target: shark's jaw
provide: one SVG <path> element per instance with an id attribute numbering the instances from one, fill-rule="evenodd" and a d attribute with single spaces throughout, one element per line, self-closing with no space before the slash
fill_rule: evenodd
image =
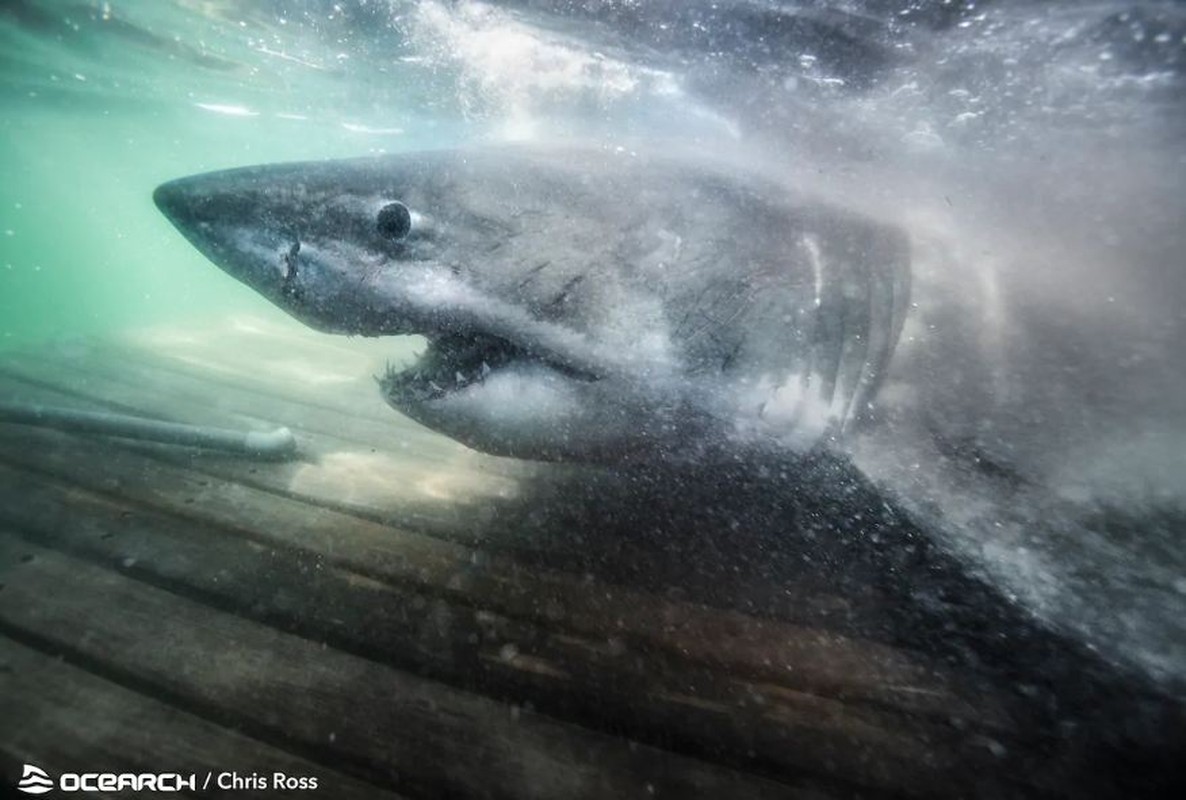
<path id="1" fill-rule="evenodd" d="M 387 370 L 378 380 L 382 397 L 393 409 L 435 431 L 490 455 L 545 461 L 587 461 L 607 463 L 654 454 L 659 435 L 651 428 L 650 419 L 664 417 L 651 398 L 638 395 L 640 383 L 612 373 L 601 374 L 568 364 L 559 356 L 533 345 L 529 335 L 515 340 L 483 331 L 418 331 L 428 342 L 426 349 L 408 366 Z"/>
<path id="2" fill-rule="evenodd" d="M 597 375 L 533 351 L 530 347 L 488 333 L 420 332 L 428 342 L 427 347 L 414 363 L 400 370 L 389 368 L 379 380 L 383 396 L 394 408 L 407 411 L 482 385 L 489 379 L 498 377 L 505 372 L 555 373 L 555 378 L 588 382 L 600 380 Z"/>

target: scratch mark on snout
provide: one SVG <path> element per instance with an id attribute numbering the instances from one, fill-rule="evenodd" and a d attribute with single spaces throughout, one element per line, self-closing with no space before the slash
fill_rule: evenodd
<path id="1" fill-rule="evenodd" d="M 547 308 L 552 309 L 566 302 L 572 292 L 584 279 L 585 275 L 576 275 L 565 284 L 557 295 L 548 303 Z"/>
<path id="2" fill-rule="evenodd" d="M 517 287 L 523 289 L 538 276 L 540 272 L 546 268 L 551 264 L 551 260 L 545 260 L 530 269 Z"/>
<path id="3" fill-rule="evenodd" d="M 300 290 L 296 283 L 298 276 L 299 253 L 301 248 L 300 240 L 294 237 L 293 243 L 285 254 L 280 257 L 285 269 L 285 273 L 282 279 L 282 292 L 288 296 L 300 299 Z"/>

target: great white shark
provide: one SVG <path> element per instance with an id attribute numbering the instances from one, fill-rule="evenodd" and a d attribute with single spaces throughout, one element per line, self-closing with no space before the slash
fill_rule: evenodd
<path id="1" fill-rule="evenodd" d="M 421 334 L 429 346 L 417 363 L 381 378 L 383 395 L 397 410 L 472 447 L 498 455 L 541 460 L 618 463 L 639 459 L 698 459 L 751 449 L 805 450 L 856 425 L 868 411 L 906 316 L 909 299 L 909 254 L 906 239 L 896 228 L 802 197 L 756 175 L 743 177 L 698 161 L 594 149 L 497 148 L 420 153 L 371 159 L 249 168 L 173 181 L 158 188 L 155 202 L 201 252 L 297 318 L 320 331 L 371 336 Z"/>
<path id="2" fill-rule="evenodd" d="M 1165 470 L 1181 459 L 1173 416 L 1146 414 L 1137 401 L 1150 394 L 1163 401 L 1179 373 L 1163 370 L 1161 391 L 1138 380 L 1096 385 L 1114 359 L 1124 326 L 1090 303 L 1057 306 L 1016 276 L 972 267 L 902 226 L 818 198 L 777 176 L 704 155 L 644 153 L 621 147 L 502 146 L 234 169 L 170 181 L 155 191 L 156 205 L 205 256 L 299 320 L 323 332 L 368 336 L 420 334 L 429 345 L 417 362 L 381 376 L 380 391 L 394 409 L 485 453 L 548 461 L 721 463 L 778 454 L 796 458 L 826 451 L 848 461 L 996 585 L 1054 626 L 1088 640 L 1116 663 L 1133 664 L 1181 689 L 1185 587 L 1172 559 L 1135 561 L 1123 538 L 1133 525 L 1172 525 L 1180 496 L 1111 496 L 1065 483 L 1068 466 L 1088 475 L 1114 459 L 1128 472 L 1149 468 L 1147 458 L 1124 462 L 1113 441 L 1137 442 L 1117 420 L 1159 425 Z M 1113 341 L 1079 336 L 1115 324 Z"/>

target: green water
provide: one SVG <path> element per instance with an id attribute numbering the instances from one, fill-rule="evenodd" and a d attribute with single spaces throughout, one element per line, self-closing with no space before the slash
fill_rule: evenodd
<path id="1" fill-rule="evenodd" d="M 171 228 L 150 202 L 153 187 L 165 180 L 200 171 L 260 162 L 343 156 L 445 143 L 462 138 L 464 130 L 445 107 L 430 124 L 410 120 L 428 76 L 400 74 L 398 31 L 383 31 L 385 38 L 356 43 L 344 39 L 347 20 L 333 19 L 332 10 L 317 19 L 292 19 L 243 3 L 187 4 L 140 0 L 120 3 L 8 2 L 0 5 L 0 265 L 0 348 L 103 333 L 116 329 L 210 317 L 238 310 L 278 316 L 273 307 L 211 266 Z"/>
<path id="2" fill-rule="evenodd" d="M 744 157 L 800 189 L 908 224 L 915 245 L 916 288 L 934 284 L 933 308 L 966 307 L 977 347 L 930 324 L 928 303 L 906 331 L 901 360 L 914 383 L 892 388 L 906 418 L 936 397 L 953 434 L 924 421 L 940 442 L 894 451 L 912 430 L 892 428 L 860 467 L 889 497 L 936 516 L 933 537 L 1012 600 L 1186 695 L 1184 554 L 1179 524 L 1186 494 L 1183 337 L 1186 153 L 1181 94 L 1186 26 L 1135 25 L 1122 3 L 985 4 L 1036 14 L 965 30 L 963 24 L 921 49 L 920 62 L 865 93 L 817 87 L 803 102 L 792 79 L 765 83 L 760 63 L 714 85 L 716 104 L 701 104 L 650 62 L 637 69 L 569 40 L 527 37 L 513 14 L 500 18 L 496 34 L 474 2 L 419 0 L 259 0 L 0 0 L 0 348 L 38 348 L 163 323 L 195 329 L 241 312 L 296 325 L 271 303 L 214 267 L 158 213 L 150 197 L 161 181 L 241 165 L 444 147 L 490 138 L 612 136 L 653 144 L 664 135 L 711 154 Z M 915 339 L 919 352 L 951 350 L 941 370 L 910 367 Z M 1048 520 L 1065 503 L 1091 507 L 1087 525 Z M 647 532 L 651 523 L 611 504 L 611 517 Z M 696 514 L 671 531 L 674 539 L 712 515 Z M 732 540 L 749 508 L 720 524 Z M 789 49 L 785 59 L 810 66 L 813 53 Z M 839 531 L 863 518 L 838 508 Z M 784 474 L 766 489 L 797 491 Z M 698 58 L 680 62 L 696 85 Z M 963 457 L 967 473 L 943 474 Z M 682 490 L 661 485 L 663 501 Z M 712 500 L 707 488 L 689 507 Z"/>

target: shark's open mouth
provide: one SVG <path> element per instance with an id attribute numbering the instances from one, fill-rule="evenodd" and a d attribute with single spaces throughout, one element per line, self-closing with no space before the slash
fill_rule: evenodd
<path id="1" fill-rule="evenodd" d="M 477 333 L 451 333 L 447 334 L 426 334 L 429 346 L 414 364 L 400 371 L 389 367 L 380 382 L 384 395 L 391 401 L 407 400 L 418 402 L 437 399 L 485 380 L 499 371 L 517 365 L 541 365 L 576 380 L 595 381 L 597 376 L 528 350 L 500 337 Z"/>

